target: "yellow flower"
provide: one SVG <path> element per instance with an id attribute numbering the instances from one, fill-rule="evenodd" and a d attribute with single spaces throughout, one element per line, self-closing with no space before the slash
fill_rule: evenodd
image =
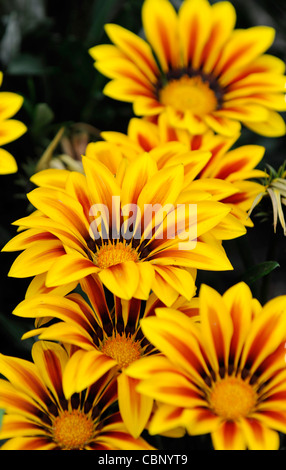
<path id="1" fill-rule="evenodd" d="M 231 136 L 237 133 L 241 127 L 241 123 L 255 132 L 267 136 L 280 136 L 285 134 L 285 123 L 278 111 L 286 111 L 285 95 L 285 65 L 280 59 L 264 53 L 274 42 L 275 29 L 264 26 L 257 26 L 246 29 L 235 29 L 236 13 L 230 2 L 218 2 L 211 6 L 207 0 L 184 0 L 177 14 L 169 0 L 145 0 L 142 9 L 142 19 L 146 40 L 115 24 L 107 24 L 105 30 L 113 44 L 99 45 L 90 49 L 90 54 L 95 60 L 95 66 L 104 75 L 111 79 L 104 88 L 104 93 L 112 98 L 133 103 L 134 113 L 139 116 L 158 116 L 164 113 L 174 127 L 187 129 L 193 134 L 202 134 L 209 128 L 220 134 Z"/>
<path id="2" fill-rule="evenodd" d="M 10 92 L 0 92 L 0 146 L 5 145 L 17 139 L 27 131 L 26 126 L 21 122 L 10 118 L 18 112 L 22 105 L 23 99 L 20 95 Z M 0 147 L 0 174 L 11 174 L 17 172 L 18 167 L 15 158 L 6 150 Z M 0 86 L 2 83 L 3 77 L 3 73 L 0 71 Z"/>
<path id="3" fill-rule="evenodd" d="M 180 293 L 190 299 L 190 285 L 194 282 L 190 270 L 199 269 L 217 271 L 232 269 L 221 242 L 212 232 L 229 214 L 230 208 L 200 191 L 183 192 L 184 180 L 184 167 L 181 162 L 159 170 L 155 160 L 149 155 L 143 155 L 127 165 L 124 158 L 115 175 L 98 160 L 83 157 L 84 174 L 62 170 L 46 170 L 43 177 L 39 172 L 35 179 L 44 185 L 29 193 L 28 198 L 37 211 L 15 223 L 24 229 L 4 247 L 5 251 L 23 251 L 12 265 L 9 275 L 16 277 L 31 277 L 46 274 L 46 288 L 61 286 L 78 281 L 90 274 L 97 275 L 107 289 L 119 297 L 126 299 L 134 297 L 147 300 L 151 289 L 167 305 L 172 304 Z M 232 225 L 226 222 L 226 226 L 231 230 Z M 234 223 L 234 233 L 238 229 Z"/>
<path id="4" fill-rule="evenodd" d="M 194 435 L 211 433 L 214 448 L 218 450 L 242 450 L 246 448 L 260 450 L 279 449 L 279 432 L 286 433 L 286 378 L 285 355 L 286 323 L 286 295 L 273 299 L 263 306 L 254 298 L 246 284 L 239 283 L 228 290 L 221 296 L 213 289 L 205 285 L 201 287 L 199 295 L 199 322 L 195 323 L 179 312 L 172 309 L 156 309 L 156 315 L 142 320 L 141 325 L 144 335 L 166 356 L 157 363 L 157 356 L 143 359 L 126 370 L 126 374 L 139 380 L 138 392 L 151 397 L 161 403 L 149 427 L 149 432 L 157 434 L 183 425 L 189 434 Z"/>
<path id="5" fill-rule="evenodd" d="M 191 184 L 190 188 L 211 191 L 222 202 L 230 205 L 232 214 L 246 226 L 254 226 L 247 213 L 256 197 L 263 189 L 260 183 L 248 180 L 264 177 L 266 172 L 255 169 L 264 156 L 265 148 L 259 145 L 244 145 L 231 150 L 231 147 L 239 140 L 240 134 L 230 137 L 216 135 L 211 130 L 201 135 L 191 135 L 186 129 L 176 129 L 170 126 L 165 115 L 161 115 L 156 123 L 143 119 L 134 118 L 129 121 L 127 135 L 119 132 L 102 132 L 102 136 L 111 146 L 117 146 L 126 159 L 132 160 L 143 152 L 150 152 L 155 155 L 159 153 L 155 149 L 169 142 L 180 142 L 190 151 L 186 171 L 191 174 Z M 217 186 L 219 182 L 216 180 L 222 180 L 233 185 L 234 191 L 231 195 L 222 192 L 220 199 Z M 87 147 L 87 154 L 91 156 L 96 153 L 98 146 L 104 147 L 104 143 L 90 143 Z M 163 160 L 162 166 L 168 165 L 171 155 L 167 161 Z M 109 158 L 106 149 L 105 158 Z"/>
<path id="6" fill-rule="evenodd" d="M 143 430 L 150 416 L 153 406 L 153 400 L 136 393 L 137 381 L 126 376 L 124 372 L 128 365 L 145 357 L 156 354 L 156 350 L 144 336 L 141 331 L 140 322 L 142 318 L 154 315 L 155 308 L 165 306 L 153 293 L 149 298 L 146 304 L 137 298 L 126 301 L 115 297 L 112 302 L 113 308 L 109 307 L 111 299 L 105 296 L 103 288 L 93 277 L 89 276 L 80 284 L 88 299 L 88 303 L 81 295 L 72 293 L 64 297 L 52 294 L 35 295 L 21 302 L 16 308 L 13 313 L 18 316 L 32 318 L 36 318 L 36 329 L 25 334 L 22 339 L 37 335 L 42 340 L 51 340 L 73 345 L 77 350 L 71 357 L 63 375 L 63 388 L 66 398 L 70 398 L 74 393 L 78 393 L 90 386 L 109 370 L 117 380 L 119 407 L 123 419 L 128 430 L 134 437 L 138 437 Z M 197 318 L 197 308 L 196 301 L 187 302 L 181 295 L 172 306 L 191 318 Z M 190 286 L 191 295 L 195 294 L 192 286 Z M 52 326 L 48 323 L 52 319 Z"/>
<path id="7" fill-rule="evenodd" d="M 0 373 L 8 379 L 0 379 L 0 407 L 6 410 L 0 432 L 0 439 L 7 441 L 2 445 L 1 450 L 137 450 L 153 449 L 142 438 L 134 439 L 128 432 L 118 412 L 110 411 L 117 398 L 116 383 L 105 373 L 93 386 L 68 399 L 64 397 L 62 386 L 63 374 L 68 362 L 69 356 L 66 350 L 58 344 L 40 341 L 35 343 L 32 350 L 33 362 L 8 356 L 0 355 Z"/>

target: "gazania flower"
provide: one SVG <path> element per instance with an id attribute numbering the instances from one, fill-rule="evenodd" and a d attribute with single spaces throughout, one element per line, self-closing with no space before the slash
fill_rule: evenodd
<path id="1" fill-rule="evenodd" d="M 11 92 L 0 92 L 0 100 L 1 104 L 0 115 L 0 145 L 1 147 L 21 137 L 27 130 L 25 125 L 21 122 L 10 118 L 16 114 L 22 106 L 23 100 L 22 96 Z M 0 174 L 8 174 L 15 173 L 18 169 L 16 161 L 14 157 L 6 150 L 0 147 Z M 0 87 L 3 79 L 3 73 L 0 71 Z"/>
<path id="2" fill-rule="evenodd" d="M 153 406 L 153 400 L 136 393 L 137 381 L 126 376 L 124 372 L 128 365 L 145 357 L 156 353 L 155 349 L 143 335 L 140 326 L 140 320 L 154 314 L 155 308 L 165 306 L 153 293 L 146 303 L 134 298 L 128 302 L 115 297 L 112 308 L 107 306 L 107 301 L 102 287 L 93 277 L 89 276 L 81 284 L 84 292 L 88 298 L 87 303 L 81 295 L 72 293 L 65 297 L 49 294 L 34 296 L 21 302 L 12 313 L 22 317 L 36 318 L 37 329 L 28 332 L 22 339 L 37 335 L 41 339 L 48 339 L 73 345 L 77 350 L 71 357 L 65 369 L 63 376 L 63 389 L 66 397 L 70 398 L 73 393 L 78 393 L 90 386 L 109 370 L 118 381 L 118 395 L 120 412 L 130 433 L 136 437 L 140 435 L 148 420 Z M 197 303 L 192 301 L 188 302 L 180 296 L 172 306 L 190 318 L 197 318 Z M 52 318 L 53 324 L 48 324 Z M 55 319 L 59 320 L 56 324 Z"/>
<path id="3" fill-rule="evenodd" d="M 65 398 L 62 386 L 62 378 L 69 356 L 63 347 L 54 343 L 36 342 L 32 348 L 33 362 L 13 357 L 0 355 L 0 366 L 1 374 L 7 378 L 0 380 L 0 405 L 5 412 L 0 433 L 0 439 L 7 441 L 2 445 L 1 450 L 140 450 L 152 448 L 142 438 L 134 439 L 127 431 L 118 412 L 111 412 L 111 406 L 116 402 L 116 382 L 110 380 L 109 375 L 104 375 L 90 387 L 79 394 L 75 394 L 69 399 Z"/>
<path id="4" fill-rule="evenodd" d="M 286 321 L 286 296 L 277 297 L 262 307 L 257 300 L 253 299 L 249 288 L 242 282 L 227 290 L 222 297 L 213 289 L 203 285 L 199 295 L 200 323 L 195 323 L 179 312 L 171 309 L 158 309 L 155 316 L 142 320 L 141 326 L 147 338 L 165 355 L 165 359 L 159 356 L 144 359 L 135 367 L 131 366 L 126 370 L 126 374 L 141 380 L 137 390 L 147 396 L 151 396 L 162 404 L 155 415 L 149 429 L 153 435 L 183 424 L 190 435 L 211 433 L 214 448 L 218 450 L 271 449 L 279 449 L 279 432 L 286 433 L 286 378 L 285 355 Z"/>
<path id="5" fill-rule="evenodd" d="M 158 170 L 155 160 L 144 155 L 127 165 L 123 161 L 115 175 L 101 162 L 84 157 L 83 162 L 85 174 L 60 170 L 50 170 L 45 180 L 46 185 L 35 189 L 27 196 L 37 211 L 16 223 L 24 229 L 3 248 L 7 251 L 24 250 L 13 263 L 9 275 L 17 277 L 30 277 L 46 274 L 46 288 L 61 286 L 80 280 L 91 274 L 99 277 L 104 286 L 118 297 L 129 299 L 133 297 L 146 300 L 151 290 L 168 306 L 180 294 L 189 299 L 190 285 L 194 284 L 190 270 L 205 269 L 215 271 L 233 269 L 220 242 L 211 232 L 228 214 L 230 210 L 226 205 L 206 198 L 204 193 L 195 190 L 191 195 L 182 193 L 184 181 L 184 168 L 182 163 Z"/>
<path id="6" fill-rule="evenodd" d="M 285 66 L 280 59 L 263 53 L 273 44 L 275 33 L 272 27 L 258 26 L 247 29 L 235 29 L 236 15 L 234 7 L 228 2 L 218 2 L 211 6 L 207 0 L 184 0 L 177 14 L 169 0 L 145 0 L 142 10 L 142 19 L 146 40 L 115 24 L 107 24 L 105 30 L 113 44 L 94 46 L 89 52 L 95 60 L 95 65 L 101 73 L 111 79 L 104 88 L 104 93 L 112 98 L 133 103 L 135 115 L 153 117 L 165 114 L 173 127 L 187 129 L 193 134 L 202 134 L 209 128 L 222 135 L 235 135 L 239 130 L 242 123 L 257 133 L 267 136 L 280 136 L 285 134 L 285 123 L 277 111 L 285 111 L 286 107 L 284 96 L 285 88 Z"/>
<path id="7" fill-rule="evenodd" d="M 278 219 L 286 237 L 286 225 L 284 213 L 283 208 L 286 204 L 286 173 L 285 169 L 286 163 L 285 161 L 284 163 L 277 171 L 268 164 L 269 170 L 268 174 L 266 171 L 266 177 L 261 181 L 262 185 L 262 189 L 261 190 L 254 200 L 252 205 L 249 211 L 249 217 L 252 212 L 259 204 L 263 198 L 268 197 L 271 201 L 273 213 L 273 221 L 274 231 L 276 234 Z M 264 217 L 268 218 L 269 213 L 261 212 L 259 214 Z"/>
<path id="8" fill-rule="evenodd" d="M 143 151 L 158 155 L 158 148 L 168 142 L 179 142 L 187 147 L 190 151 L 186 171 L 191 171 L 191 181 L 192 189 L 198 188 L 210 191 L 222 202 L 230 205 L 232 214 L 236 217 L 246 226 L 254 226 L 247 213 L 256 197 L 263 189 L 262 185 L 249 179 L 266 177 L 264 172 L 256 168 L 264 156 L 265 148 L 259 145 L 244 145 L 231 150 L 231 147 L 239 140 L 240 134 L 230 137 L 216 135 L 211 130 L 202 135 L 193 136 L 187 130 L 170 127 L 165 115 L 161 115 L 156 123 L 136 118 L 131 119 L 128 126 L 127 135 L 119 132 L 103 132 L 102 137 L 111 145 L 118 146 L 125 158 L 132 160 L 140 155 Z M 218 180 L 223 180 L 236 189 L 232 194 L 218 193 Z M 98 145 L 103 146 L 103 143 L 90 143 L 87 148 L 87 154 L 93 156 Z M 167 165 L 171 158 L 161 163 Z"/>

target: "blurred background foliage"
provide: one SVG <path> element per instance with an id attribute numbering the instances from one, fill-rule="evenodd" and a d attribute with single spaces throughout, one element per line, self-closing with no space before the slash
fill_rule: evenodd
<path id="1" fill-rule="evenodd" d="M 18 162 L 19 170 L 15 175 L 1 176 L 0 193 L 0 249 L 15 233 L 15 228 L 10 224 L 15 220 L 26 215 L 30 210 L 25 194 L 33 188 L 28 178 L 38 169 L 40 160 L 49 145 L 58 149 L 58 141 L 53 141 L 61 128 L 65 127 L 65 140 L 61 140 L 60 152 L 79 157 L 88 141 L 98 139 L 100 130 L 111 130 L 126 131 L 129 119 L 133 117 L 132 105 L 111 100 L 101 93 L 107 79 L 94 69 L 92 60 L 87 49 L 97 44 L 109 42 L 103 28 L 105 23 L 114 22 L 142 36 L 141 9 L 144 0 L 50 0 L 0 0 L 0 69 L 4 72 L 3 91 L 14 91 L 24 97 L 24 105 L 16 117 L 27 125 L 28 131 L 23 137 L 7 146 Z M 232 273 L 199 273 L 198 284 L 205 282 L 222 291 L 242 279 L 247 281 L 262 303 L 276 295 L 286 294 L 286 260 L 285 239 L 280 226 L 274 235 L 271 214 L 267 222 L 254 218 L 255 228 L 249 230 L 247 235 L 238 240 L 225 243 L 226 250 L 235 268 Z M 20 340 L 22 334 L 32 325 L 28 322 L 12 316 L 11 311 L 23 299 L 30 279 L 14 279 L 6 276 L 15 257 L 15 253 L 0 253 L 0 353 L 30 357 L 30 342 Z M 237 11 L 237 27 L 245 28 L 256 25 L 269 25 L 277 30 L 275 43 L 269 52 L 286 61 L 286 0 L 231 0 Z M 244 129 L 238 145 L 250 143 L 266 146 L 266 153 L 263 164 L 269 163 L 276 169 L 285 161 L 285 138 L 265 139 Z M 174 6 L 179 7 L 181 0 L 172 0 Z"/>

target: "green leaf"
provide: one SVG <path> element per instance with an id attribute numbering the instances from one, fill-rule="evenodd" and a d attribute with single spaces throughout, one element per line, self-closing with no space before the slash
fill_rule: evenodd
<path id="1" fill-rule="evenodd" d="M 91 26 L 87 38 L 87 44 L 89 48 L 99 43 L 101 38 L 104 33 L 104 26 L 109 20 L 111 14 L 112 17 L 112 12 L 116 7 L 118 3 L 118 0 L 106 0 L 103 2 L 95 2 L 91 11 L 91 19 L 92 17 Z"/>
<path id="2" fill-rule="evenodd" d="M 13 75 L 23 75 L 32 76 L 30 75 L 39 76 L 44 74 L 48 71 L 46 66 L 44 64 L 41 57 L 34 56 L 30 54 L 23 53 L 16 56 L 9 64 L 7 71 L 8 74 Z"/>
<path id="3" fill-rule="evenodd" d="M 241 280 L 250 285 L 269 274 L 278 267 L 280 267 L 279 263 L 275 261 L 266 261 L 250 268 L 244 273 Z"/>

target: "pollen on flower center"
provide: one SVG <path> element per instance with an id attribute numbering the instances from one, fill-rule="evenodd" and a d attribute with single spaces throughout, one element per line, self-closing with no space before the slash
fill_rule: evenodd
<path id="1" fill-rule="evenodd" d="M 56 418 L 54 422 L 53 429 L 54 440 L 56 441 L 61 448 L 68 450 L 79 450 L 84 448 L 88 441 L 92 438 L 93 434 L 93 421 L 87 415 L 82 412 L 78 410 L 74 410 L 70 411 L 65 411 Z"/>
<path id="2" fill-rule="evenodd" d="M 178 79 L 170 80 L 159 92 L 159 101 L 166 106 L 170 106 L 179 111 L 190 111 L 199 116 L 203 116 L 215 110 L 218 104 L 215 92 L 209 86 L 208 82 L 204 82 L 200 76 L 191 77 L 184 75 Z"/>
<path id="3" fill-rule="evenodd" d="M 256 396 L 255 392 L 251 386 L 240 379 L 232 377 L 229 377 L 217 383 L 216 384 L 210 396 L 210 404 L 213 410 L 217 415 L 229 420 L 234 420 L 240 417 L 246 417 L 252 410 L 256 402 Z"/>
<path id="4" fill-rule="evenodd" d="M 137 251 L 130 246 L 122 242 L 119 242 L 115 244 L 110 243 L 101 247 L 98 251 L 95 256 L 95 263 L 99 268 L 104 269 L 114 265 L 116 265 L 126 261 L 138 261 L 139 257 Z"/>
<path id="5" fill-rule="evenodd" d="M 141 352 L 140 343 L 137 341 L 135 341 L 131 338 L 124 335 L 117 335 L 114 337 L 108 338 L 104 343 L 101 349 L 102 352 L 116 361 L 121 368 L 125 368 L 133 362 L 141 357 Z"/>

